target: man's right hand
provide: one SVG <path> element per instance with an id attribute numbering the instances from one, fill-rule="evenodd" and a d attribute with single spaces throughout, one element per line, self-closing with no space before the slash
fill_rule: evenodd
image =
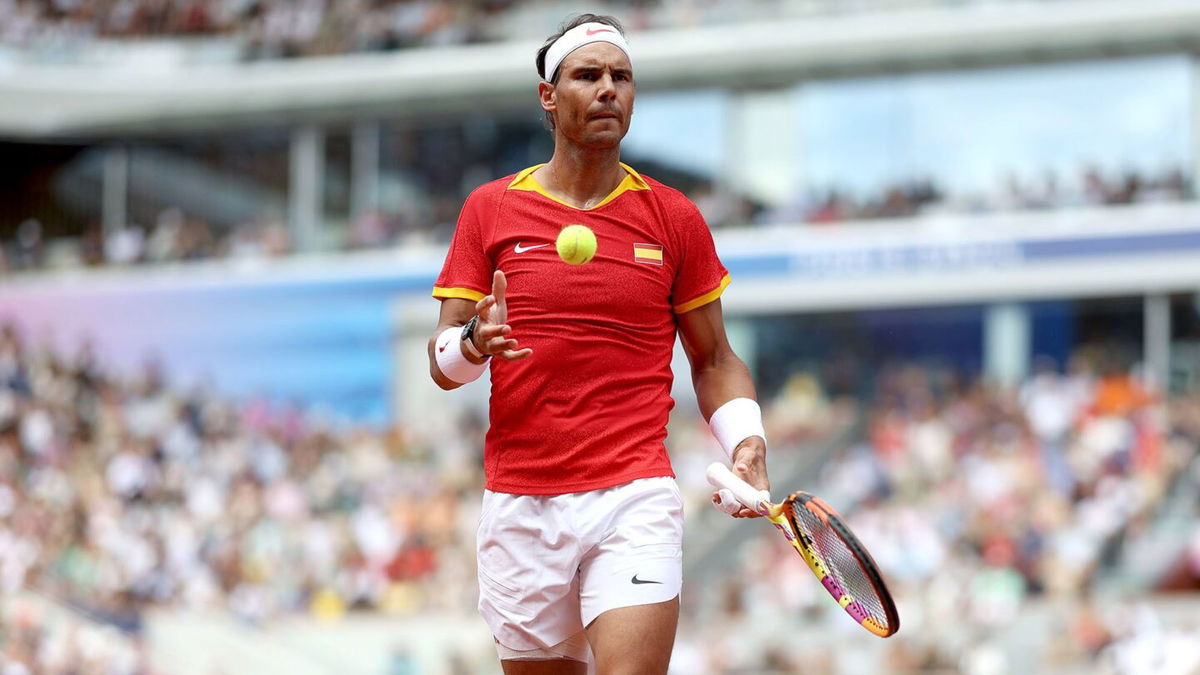
<path id="1" fill-rule="evenodd" d="M 736 448 L 732 456 L 732 473 L 758 490 L 770 491 L 770 483 L 768 478 L 765 458 L 766 448 L 763 438 L 758 436 L 752 436 L 742 441 Z M 736 518 L 753 518 L 761 516 L 757 512 L 744 506 L 737 509 L 723 506 L 720 492 L 714 492 L 711 499 L 718 509 Z M 732 492 L 726 496 L 732 500 Z"/>
<path id="2" fill-rule="evenodd" d="M 479 318 L 473 337 L 474 346 L 485 355 L 496 355 L 508 361 L 517 361 L 532 355 L 532 348 L 519 348 L 516 339 L 511 336 L 512 329 L 507 323 L 507 307 L 505 297 L 507 284 L 503 271 L 495 270 L 493 277 L 492 292 L 477 303 L 475 308 Z"/>

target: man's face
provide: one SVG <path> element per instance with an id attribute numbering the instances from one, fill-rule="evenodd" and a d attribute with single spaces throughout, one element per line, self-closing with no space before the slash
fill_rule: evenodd
<path id="1" fill-rule="evenodd" d="M 543 84 L 539 87 L 543 109 L 554 111 L 557 131 L 578 145 L 592 149 L 603 149 L 617 146 L 628 130 L 633 109 L 635 89 L 630 60 L 622 50 L 610 43 L 598 42 L 582 46 L 569 54 L 560 65 L 559 78 L 554 86 Z"/>

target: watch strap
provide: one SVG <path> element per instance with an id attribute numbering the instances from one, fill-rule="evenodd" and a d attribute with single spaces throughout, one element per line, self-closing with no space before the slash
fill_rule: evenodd
<path id="1" fill-rule="evenodd" d="M 484 354 L 475 346 L 473 338 L 479 317 L 477 315 L 472 317 L 464 327 L 461 334 L 461 338 L 466 344 L 467 351 L 476 358 L 487 358 L 487 355 Z"/>

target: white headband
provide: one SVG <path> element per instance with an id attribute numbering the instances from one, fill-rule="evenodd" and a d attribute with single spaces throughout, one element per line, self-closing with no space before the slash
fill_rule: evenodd
<path id="1" fill-rule="evenodd" d="M 631 59 L 627 42 L 616 28 L 608 24 L 593 22 L 579 25 L 566 32 L 551 45 L 546 54 L 544 65 L 544 81 L 551 82 L 563 60 L 573 51 L 587 44 L 598 42 L 607 42 L 621 49 Z"/>

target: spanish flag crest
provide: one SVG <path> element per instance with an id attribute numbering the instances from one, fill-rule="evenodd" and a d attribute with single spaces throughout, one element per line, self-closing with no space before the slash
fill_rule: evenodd
<path id="1" fill-rule="evenodd" d="M 647 264 L 659 265 L 663 265 L 663 248 L 661 245 L 648 243 L 633 243 L 633 257 L 635 262 Z"/>

